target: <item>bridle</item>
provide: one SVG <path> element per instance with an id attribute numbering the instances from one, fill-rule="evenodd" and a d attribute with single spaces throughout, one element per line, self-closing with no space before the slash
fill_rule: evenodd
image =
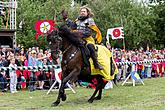
<path id="1" fill-rule="evenodd" d="M 72 44 L 70 45 L 62 52 L 63 54 L 67 52 L 72 46 Z"/>
<path id="2" fill-rule="evenodd" d="M 62 43 L 61 46 L 59 42 L 62 42 L 62 37 L 58 36 L 57 38 L 58 33 L 58 29 L 55 34 L 54 32 L 53 34 L 54 34 L 52 38 L 51 36 L 51 40 L 49 42 L 49 46 L 53 45 L 52 44 L 52 43 L 56 43 L 56 45 L 57 43 L 56 48 L 52 49 L 54 48 L 51 48 L 51 53 L 55 53 L 57 58 L 61 55 L 60 54 L 62 47 Z M 79 48 L 76 49 L 76 50 L 68 55 L 69 56 L 67 60 L 64 60 L 64 67 L 67 67 L 68 63 L 75 57 L 78 52 Z M 62 50 L 62 54 L 64 54 L 68 52 L 73 46 L 73 44 L 70 44 L 66 49 Z"/>
<path id="3" fill-rule="evenodd" d="M 61 47 L 59 43 L 60 42 L 62 41 L 62 38 L 58 36 L 58 37 L 55 36 L 58 35 L 58 31 L 57 29 L 55 34 L 57 34 L 55 35 L 53 35 L 53 36 L 49 42 L 49 46 L 51 46 L 53 42 L 54 44 L 55 42 L 58 43 L 56 48 L 52 49 L 53 48 L 49 49 L 52 50 L 49 52 L 54 53 L 58 56 L 56 57 L 59 57 L 59 55 Z M 54 34 L 54 33 L 53 32 L 53 34 Z"/>

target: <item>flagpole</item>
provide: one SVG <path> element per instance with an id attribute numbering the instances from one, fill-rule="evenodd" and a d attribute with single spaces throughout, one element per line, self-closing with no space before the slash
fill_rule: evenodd
<path id="1" fill-rule="evenodd" d="M 124 62 L 126 62 L 125 40 L 124 40 L 124 36 L 123 36 Z M 124 76 L 124 79 L 126 75 L 126 65 L 124 65 L 123 73 L 125 74 L 123 76 Z M 123 28 L 123 31 L 124 31 L 124 25 L 123 25 L 123 21 L 121 16 L 121 24 Z M 123 35 L 124 35 L 124 34 Z"/>
<path id="2" fill-rule="evenodd" d="M 57 17 L 56 13 L 56 9 L 54 7 L 54 14 L 53 12 L 54 16 L 53 18 L 54 22 L 56 22 L 56 15 Z M 55 0 L 53 0 L 54 6 L 56 6 Z"/>
<path id="3" fill-rule="evenodd" d="M 123 36 L 123 47 L 125 53 L 125 41 Z M 121 19 L 121 24 L 124 29 L 122 17 Z"/>
<path id="4" fill-rule="evenodd" d="M 123 47 L 125 53 L 125 41 L 123 37 Z"/>

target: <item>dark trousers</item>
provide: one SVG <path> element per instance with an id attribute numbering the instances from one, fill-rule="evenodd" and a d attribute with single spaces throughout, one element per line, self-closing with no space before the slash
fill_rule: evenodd
<path id="1" fill-rule="evenodd" d="M 94 53 L 95 53 L 95 48 L 93 44 L 88 44 L 87 47 L 89 49 L 90 53 L 90 55 Z"/>
<path id="2" fill-rule="evenodd" d="M 34 86 L 36 79 L 35 72 L 33 71 L 31 71 L 29 84 L 29 88 L 30 92 L 34 91 L 35 90 Z"/>
<path id="3" fill-rule="evenodd" d="M 6 78 L 2 77 L 0 77 L 0 86 L 3 91 L 5 89 L 7 85 L 7 81 Z"/>
<path id="4" fill-rule="evenodd" d="M 140 69 L 138 69 L 137 72 L 142 80 L 143 77 L 142 76 L 142 70 Z"/>

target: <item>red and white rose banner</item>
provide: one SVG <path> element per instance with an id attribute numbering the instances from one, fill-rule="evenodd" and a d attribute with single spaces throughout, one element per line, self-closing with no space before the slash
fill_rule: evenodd
<path id="1" fill-rule="evenodd" d="M 38 35 L 47 34 L 53 31 L 54 30 L 55 22 L 54 20 L 38 20 L 38 22 L 37 20 L 35 24 L 36 36 L 36 40 L 38 40 Z"/>

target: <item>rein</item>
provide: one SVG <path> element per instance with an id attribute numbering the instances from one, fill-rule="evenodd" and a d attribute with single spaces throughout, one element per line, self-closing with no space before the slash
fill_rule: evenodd
<path id="1" fill-rule="evenodd" d="M 52 46 L 51 53 L 57 54 L 56 55 L 58 58 L 59 56 L 59 52 L 62 51 L 62 55 L 67 53 L 67 59 L 64 60 L 63 58 L 63 62 L 64 64 L 63 67 L 66 68 L 67 67 L 69 62 L 74 58 L 80 49 L 79 48 L 75 48 L 77 49 L 72 52 L 68 51 L 73 47 L 73 44 L 70 44 L 70 45 L 65 48 L 67 49 L 61 50 L 61 47 L 59 46 L 64 46 L 58 43 L 62 41 L 62 37 L 58 38 L 60 37 L 54 37 L 59 34 L 59 33 L 58 29 L 55 34 L 54 32 L 53 35 L 52 40 L 49 45 L 53 44 L 52 43 L 56 44 L 56 46 L 54 49 Z"/>
<path id="2" fill-rule="evenodd" d="M 68 46 L 70 47 L 68 47 L 62 52 L 63 54 L 67 52 L 72 46 L 72 45 L 72 44 Z"/>
<path id="3" fill-rule="evenodd" d="M 64 65 L 65 63 L 64 67 L 63 65 L 64 71 L 68 65 L 68 64 L 75 56 L 78 52 L 79 48 L 78 48 L 72 53 L 71 53 L 68 60 L 64 60 Z"/>

